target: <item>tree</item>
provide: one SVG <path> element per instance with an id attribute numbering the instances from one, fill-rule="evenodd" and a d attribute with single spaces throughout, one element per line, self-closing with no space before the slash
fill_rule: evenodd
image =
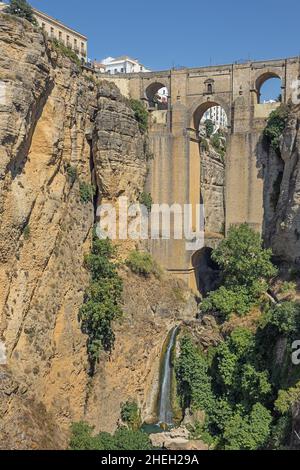
<path id="1" fill-rule="evenodd" d="M 93 428 L 83 421 L 78 423 L 73 423 L 71 427 L 71 437 L 69 446 L 71 450 L 106 450 L 110 451 L 129 450 L 151 450 L 152 448 L 148 435 L 141 431 L 135 431 L 122 427 L 117 430 L 114 435 L 108 433 L 102 432 L 96 435 L 93 435 Z"/>
<path id="2" fill-rule="evenodd" d="M 272 250 L 262 248 L 262 240 L 259 234 L 250 228 L 248 224 L 243 224 L 239 226 L 233 226 L 229 229 L 228 236 L 213 252 L 212 257 L 215 262 L 219 265 L 223 273 L 225 286 L 229 287 L 232 286 L 241 285 L 252 288 L 260 288 L 256 281 L 268 281 L 277 274 L 277 270 L 271 262 Z"/>
<path id="3" fill-rule="evenodd" d="M 204 411 L 207 412 L 212 408 L 214 399 L 211 386 L 211 378 L 208 373 L 208 363 L 205 357 L 193 343 L 190 337 L 186 336 L 182 338 L 180 347 L 181 349 L 180 355 L 176 362 L 175 368 L 178 386 L 179 395 L 181 395 L 183 407 L 187 408 L 191 406 Z"/>
<path id="4" fill-rule="evenodd" d="M 25 0 L 10 0 L 10 5 L 5 9 L 5 13 L 6 13 L 20 17 L 25 19 L 32 23 L 32 24 L 37 25 L 37 22 L 34 16 L 34 13 L 32 8 L 30 4 Z"/>
<path id="5" fill-rule="evenodd" d="M 261 449 L 266 442 L 270 434 L 272 418 L 269 411 L 259 403 L 254 405 L 250 414 L 244 416 L 240 413 L 236 412 L 231 419 L 228 420 L 224 431 L 223 438 L 225 442 L 225 450 L 256 450 Z"/>

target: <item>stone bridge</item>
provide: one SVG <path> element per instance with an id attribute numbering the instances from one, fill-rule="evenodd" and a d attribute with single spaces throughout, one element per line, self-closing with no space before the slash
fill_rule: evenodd
<path id="1" fill-rule="evenodd" d="M 295 57 L 286 59 L 165 71 L 110 77 L 119 87 L 124 95 L 132 98 L 144 100 L 152 113 L 150 132 L 154 158 L 151 164 L 147 187 L 155 203 L 180 204 L 199 204 L 201 197 L 200 177 L 201 173 L 201 156 L 198 131 L 201 118 L 211 106 L 221 105 L 227 113 L 229 138 L 225 160 L 225 186 L 226 230 L 233 224 L 248 223 L 259 232 L 262 228 L 263 218 L 263 196 L 264 168 L 259 164 L 258 147 L 269 114 L 279 103 L 260 104 L 260 91 L 263 84 L 271 78 L 277 77 L 281 80 L 282 100 L 285 104 L 293 97 L 293 81 L 300 78 L 300 59 Z M 186 251 L 185 240 L 152 240 L 150 246 L 152 253 L 166 269 L 186 280 L 192 288 L 196 288 L 195 272 L 198 268 L 199 258 L 195 253 Z M 158 110 L 153 107 L 153 97 L 161 87 L 167 87 L 169 95 L 167 109 Z M 222 237 L 222 234 L 206 233 L 206 245 L 211 246 Z"/>

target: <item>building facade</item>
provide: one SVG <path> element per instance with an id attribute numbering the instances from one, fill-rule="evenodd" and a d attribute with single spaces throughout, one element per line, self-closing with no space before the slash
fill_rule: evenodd
<path id="1" fill-rule="evenodd" d="M 215 127 L 215 130 L 227 127 L 228 123 L 228 119 L 225 110 L 220 106 L 213 106 L 206 111 L 203 116 L 200 123 L 202 125 L 204 124 L 206 120 L 210 120 L 214 123 Z"/>
<path id="2" fill-rule="evenodd" d="M 146 72 L 150 72 L 150 70 L 146 69 L 138 60 L 130 58 L 129 56 L 121 56 L 116 58 L 108 57 L 102 60 L 101 63 L 106 66 L 105 72 L 111 74 L 119 74 L 126 73 L 124 74 L 133 73 Z"/>
<path id="3" fill-rule="evenodd" d="M 35 17 L 39 26 L 47 33 L 50 38 L 56 39 L 74 51 L 82 62 L 87 62 L 87 50 L 88 42 L 87 37 L 67 26 L 58 20 L 38 10 L 33 8 L 34 14 Z M 8 5 L 6 3 L 0 2 L 0 12 Z"/>

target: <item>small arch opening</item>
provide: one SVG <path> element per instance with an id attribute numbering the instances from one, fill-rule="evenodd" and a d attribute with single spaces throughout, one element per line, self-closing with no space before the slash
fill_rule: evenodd
<path id="1" fill-rule="evenodd" d="M 166 110 L 168 109 L 168 105 L 169 93 L 168 88 L 162 83 L 156 82 L 149 85 L 146 90 L 146 97 L 150 109 L 162 110 Z"/>
<path id="2" fill-rule="evenodd" d="M 280 77 L 274 73 L 267 73 L 259 77 L 256 83 L 257 97 L 258 104 L 267 104 L 271 103 L 282 102 L 282 82 Z"/>
<path id="3" fill-rule="evenodd" d="M 219 268 L 216 263 L 212 260 L 211 256 L 213 251 L 211 247 L 205 247 L 200 250 L 196 252 L 192 255 L 192 265 L 194 269 L 198 291 L 204 296 L 208 294 L 210 291 L 215 290 L 218 284 L 219 278 Z"/>

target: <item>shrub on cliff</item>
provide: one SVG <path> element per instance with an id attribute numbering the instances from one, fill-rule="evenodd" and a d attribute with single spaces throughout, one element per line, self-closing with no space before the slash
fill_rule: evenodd
<path id="1" fill-rule="evenodd" d="M 134 273 L 141 276 L 148 277 L 152 274 L 159 279 L 162 273 L 159 266 L 149 253 L 133 250 L 129 255 L 126 261 L 126 264 L 131 270 Z"/>
<path id="2" fill-rule="evenodd" d="M 10 0 L 10 4 L 5 8 L 4 12 L 9 14 L 23 18 L 27 20 L 36 26 L 37 22 L 34 16 L 34 13 L 32 8 L 30 4 L 25 0 Z"/>
<path id="3" fill-rule="evenodd" d="M 280 152 L 280 142 L 283 132 L 285 128 L 288 116 L 288 107 L 282 104 L 282 105 L 272 112 L 268 118 L 267 125 L 264 131 L 264 135 L 267 141 L 271 148 L 277 152 Z"/>
<path id="4" fill-rule="evenodd" d="M 80 60 L 76 53 L 69 47 L 66 46 L 60 41 L 55 38 L 51 40 L 55 50 L 60 54 L 68 58 L 78 66 L 82 65 L 81 64 Z"/>
<path id="5" fill-rule="evenodd" d="M 121 407 L 121 417 L 122 421 L 128 425 L 129 429 L 136 431 L 141 428 L 141 418 L 140 411 L 138 405 L 136 402 L 137 401 L 129 400 L 128 401 L 122 404 Z"/>
<path id="6" fill-rule="evenodd" d="M 83 181 L 81 181 L 79 185 L 79 191 L 80 199 L 83 204 L 87 204 L 88 202 L 92 202 L 95 194 L 95 188 L 90 184 Z"/>
<path id="7" fill-rule="evenodd" d="M 148 212 L 151 212 L 153 201 L 151 194 L 146 192 L 142 192 L 139 198 L 139 202 L 147 208 Z"/>
<path id="8" fill-rule="evenodd" d="M 143 103 L 139 100 L 131 99 L 130 101 L 130 105 L 134 113 L 135 118 L 138 123 L 140 131 L 144 133 L 147 131 L 148 127 L 148 112 Z"/>
<path id="9" fill-rule="evenodd" d="M 91 366 L 91 372 L 93 372 L 96 361 L 98 360 L 100 351 L 103 350 L 110 352 L 114 346 L 115 336 L 113 330 L 113 321 L 122 318 L 122 312 L 120 305 L 122 290 L 122 281 L 118 275 L 116 267 L 111 259 L 115 254 L 115 250 L 112 246 L 110 240 L 100 240 L 94 232 L 93 241 L 92 252 L 85 257 L 85 265 L 91 274 L 91 285 L 87 290 L 85 296 L 85 304 L 80 308 L 79 317 L 83 332 L 88 335 L 88 350 Z"/>

